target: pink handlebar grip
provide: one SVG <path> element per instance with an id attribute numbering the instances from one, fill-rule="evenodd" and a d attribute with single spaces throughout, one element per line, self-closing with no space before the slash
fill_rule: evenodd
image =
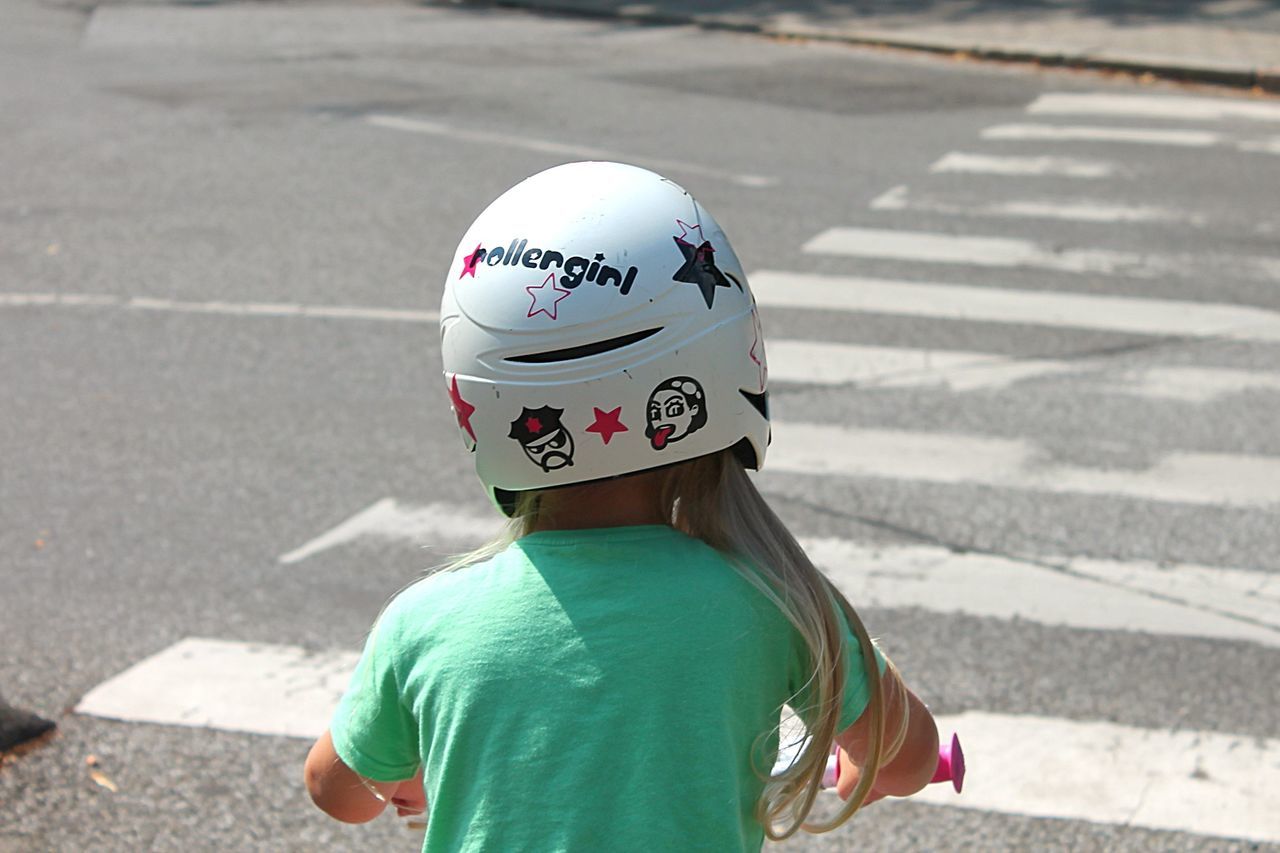
<path id="1" fill-rule="evenodd" d="M 949 744 L 945 744 L 940 748 L 938 766 L 931 782 L 951 781 L 955 790 L 958 794 L 962 789 L 965 772 L 964 755 L 957 735 L 953 733 Z"/>
<path id="2" fill-rule="evenodd" d="M 950 742 L 940 747 L 937 767 L 931 783 L 950 781 L 957 793 L 961 792 L 965 773 L 964 755 L 957 735 L 953 733 Z M 822 787 L 827 788 L 835 787 L 839 777 L 838 753 L 833 753 L 829 759 L 822 783 Z"/>

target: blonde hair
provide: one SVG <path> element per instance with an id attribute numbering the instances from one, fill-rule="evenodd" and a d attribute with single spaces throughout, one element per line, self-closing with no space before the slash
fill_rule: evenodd
<path id="1" fill-rule="evenodd" d="M 808 726 L 808 739 L 789 768 L 771 777 L 768 768 L 756 768 L 767 780 L 755 813 L 770 840 L 782 840 L 802 829 L 811 833 L 827 832 L 845 823 L 864 803 L 880 767 L 894 757 L 906 734 L 906 716 L 889 744 L 885 744 L 885 704 L 872 640 L 851 604 L 820 572 L 756 488 L 730 449 L 666 468 L 659 492 L 660 513 L 675 528 L 704 542 L 728 556 L 732 565 L 781 610 L 807 644 L 812 673 L 804 689 L 808 704 L 800 710 Z M 808 821 L 839 727 L 845 688 L 845 644 L 837 608 L 859 642 L 863 666 L 869 683 L 870 742 L 857 787 L 833 818 L 823 824 Z M 449 563 L 443 570 L 456 569 L 495 556 L 516 539 L 538 529 L 542 507 L 541 491 L 518 493 L 513 517 L 494 541 Z M 887 664 L 895 693 L 904 689 L 893 665 Z"/>

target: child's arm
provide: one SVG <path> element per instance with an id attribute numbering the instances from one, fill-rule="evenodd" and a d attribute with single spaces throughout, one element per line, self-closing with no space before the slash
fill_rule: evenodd
<path id="1" fill-rule="evenodd" d="M 344 763 L 335 751 L 331 735 L 327 730 L 311 748 L 304 767 L 304 780 L 314 803 L 333 818 L 348 823 L 363 823 L 377 817 L 395 795 L 402 781 L 379 782 L 363 778 Z"/>
<path id="2" fill-rule="evenodd" d="M 881 683 L 885 699 L 885 718 L 884 727 L 886 743 L 898 732 L 904 714 L 908 715 L 905 739 L 896 754 L 886 755 L 866 802 L 888 796 L 904 797 L 916 793 L 930 782 L 938 766 L 939 742 L 937 730 L 932 715 L 916 695 L 904 687 L 891 668 L 882 675 Z M 838 735 L 836 740 L 842 751 L 837 791 L 842 798 L 849 798 L 860 778 L 859 767 L 865 760 L 870 742 L 870 712 L 865 710 L 861 717 L 848 729 Z"/>

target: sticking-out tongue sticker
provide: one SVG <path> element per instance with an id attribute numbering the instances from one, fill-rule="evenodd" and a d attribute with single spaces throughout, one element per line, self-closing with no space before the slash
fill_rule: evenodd
<path id="1" fill-rule="evenodd" d="M 698 430 L 707 422 L 705 395 L 702 387 L 694 378 L 681 376 L 668 379 L 659 384 L 650 394 L 646 408 L 646 427 L 645 434 L 654 450 L 662 450 L 671 443 L 678 441 Z"/>

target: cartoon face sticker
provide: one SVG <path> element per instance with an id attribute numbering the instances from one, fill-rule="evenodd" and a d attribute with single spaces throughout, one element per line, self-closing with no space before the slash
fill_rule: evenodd
<path id="1" fill-rule="evenodd" d="M 573 465 L 574 443 L 572 436 L 559 420 L 565 410 L 546 406 L 535 409 L 522 407 L 521 415 L 510 423 L 509 437 L 519 442 L 529 459 L 545 472 L 549 472 Z"/>
<path id="2" fill-rule="evenodd" d="M 671 442 L 678 441 L 700 429 L 707 421 L 704 391 L 700 384 L 691 377 L 680 376 L 666 380 L 658 385 L 650 394 L 646 408 L 646 436 L 655 450 L 662 450 Z"/>

